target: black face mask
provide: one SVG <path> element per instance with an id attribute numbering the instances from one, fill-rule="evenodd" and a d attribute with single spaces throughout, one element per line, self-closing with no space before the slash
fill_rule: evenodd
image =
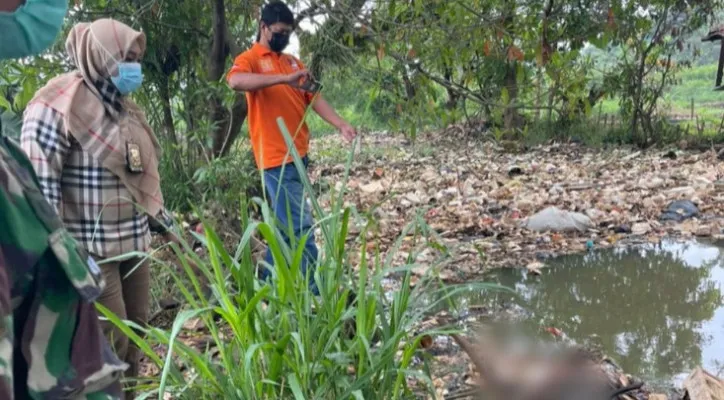
<path id="1" fill-rule="evenodd" d="M 281 33 L 277 32 L 272 32 L 272 37 L 270 41 L 269 40 L 269 45 L 271 50 L 278 53 L 283 51 L 287 47 L 290 38 L 290 34 Z"/>

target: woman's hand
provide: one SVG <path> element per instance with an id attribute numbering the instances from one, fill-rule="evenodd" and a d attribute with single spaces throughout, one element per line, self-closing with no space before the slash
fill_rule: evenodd
<path id="1" fill-rule="evenodd" d="M 196 276 L 201 282 L 203 287 L 208 283 L 205 276 L 201 271 L 199 267 L 190 257 L 186 257 L 187 262 Z M 169 230 L 162 235 L 166 243 L 174 243 L 178 245 L 182 250 L 185 248 L 184 244 L 180 238 L 176 234 Z"/>

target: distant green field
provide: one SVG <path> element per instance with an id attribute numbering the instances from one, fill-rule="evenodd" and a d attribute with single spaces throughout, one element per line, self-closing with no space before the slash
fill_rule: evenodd
<path id="1" fill-rule="evenodd" d="M 673 87 L 667 97 L 671 101 L 676 104 L 685 104 L 687 109 L 692 98 L 694 99 L 695 104 L 720 103 L 724 102 L 724 92 L 718 92 L 713 90 L 715 82 L 717 64 L 712 64 L 695 67 L 682 71 L 679 76 L 681 84 Z"/>
<path id="2" fill-rule="evenodd" d="M 679 73 L 680 84 L 673 87 L 664 97 L 661 109 L 671 116 L 676 116 L 682 119 L 688 119 L 691 114 L 691 101 L 694 100 L 694 112 L 700 121 L 705 121 L 706 133 L 716 133 L 724 113 L 724 92 L 713 91 L 716 74 L 717 64 L 706 64 L 687 69 Z M 360 101 L 354 96 L 343 97 L 336 93 L 333 102 L 342 116 L 356 126 L 363 126 L 369 129 L 388 129 L 387 124 L 375 115 L 362 113 L 356 105 Z M 310 130 L 314 136 L 323 136 L 336 131 L 313 112 L 311 112 L 307 120 Z M 600 113 L 616 115 L 619 110 L 618 100 L 614 98 L 605 100 L 595 108 L 594 114 Z M 684 128 L 688 122 L 684 121 L 680 123 Z"/>
<path id="3" fill-rule="evenodd" d="M 684 70 L 679 75 L 680 84 L 672 87 L 664 97 L 661 107 L 669 116 L 689 119 L 691 115 L 691 103 L 694 102 L 694 115 L 705 122 L 706 133 L 716 133 L 724 113 L 724 91 L 714 91 L 717 64 L 707 64 Z M 619 107 L 617 99 L 607 99 L 600 105 L 602 114 L 614 114 L 618 112 Z M 682 122 L 682 127 L 686 126 L 687 122 Z"/>

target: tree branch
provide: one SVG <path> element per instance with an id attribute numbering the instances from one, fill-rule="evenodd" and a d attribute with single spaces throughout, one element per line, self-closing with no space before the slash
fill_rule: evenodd
<path id="1" fill-rule="evenodd" d="M 294 28 L 297 29 L 299 25 L 304 19 L 308 18 L 312 18 L 316 16 L 324 14 L 324 10 L 321 9 L 322 5 L 320 1 L 312 1 L 309 7 L 303 10 L 298 13 L 295 19 Z"/>
<path id="2" fill-rule="evenodd" d="M 227 40 L 226 35 L 228 31 L 226 20 L 226 15 L 224 0 L 214 0 L 213 11 L 213 34 L 212 47 L 210 53 L 210 76 L 211 80 L 218 80 L 223 75 L 227 53 Z"/>

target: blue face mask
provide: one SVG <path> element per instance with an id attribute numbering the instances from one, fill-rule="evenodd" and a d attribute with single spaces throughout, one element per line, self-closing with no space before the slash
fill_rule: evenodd
<path id="1" fill-rule="evenodd" d="M 55 40 L 62 26 L 68 5 L 68 0 L 26 0 L 25 4 L 20 5 L 14 12 L 0 12 L 0 32 L 2 32 L 2 41 L 0 41 L 0 59 L 20 58 L 35 55 L 47 49 Z"/>
<path id="2" fill-rule="evenodd" d="M 143 79 L 141 64 L 137 62 L 121 62 L 117 64 L 118 68 L 118 75 L 110 77 L 112 82 L 122 95 L 126 95 L 138 89 L 142 85 Z"/>

